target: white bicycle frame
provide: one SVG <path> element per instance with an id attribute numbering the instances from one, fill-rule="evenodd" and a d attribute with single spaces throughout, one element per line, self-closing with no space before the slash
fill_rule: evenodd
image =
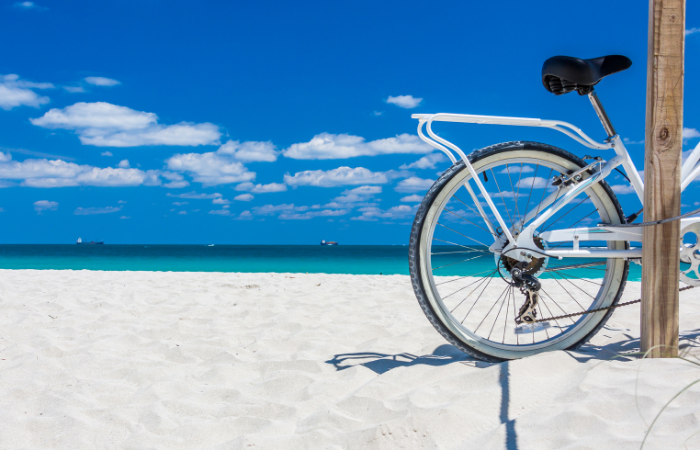
<path id="1" fill-rule="evenodd" d="M 495 240 L 490 250 L 496 254 L 507 253 L 510 258 L 526 261 L 532 256 L 527 249 L 541 253 L 534 242 L 535 230 L 579 194 L 604 179 L 617 167 L 622 165 L 642 205 L 644 204 L 644 184 L 626 149 L 622 139 L 616 134 L 602 143 L 596 142 L 574 125 L 561 121 L 514 117 L 438 113 L 434 114 L 415 114 L 411 117 L 419 120 L 418 135 L 425 142 L 446 154 L 453 164 L 457 161 L 453 150 L 463 162 L 498 223 L 498 228 L 491 223 L 479 202 L 475 193 L 468 182 L 463 183 Z M 547 128 L 561 132 L 588 148 L 599 150 L 614 150 L 616 156 L 606 162 L 600 161 L 598 170 L 591 176 L 568 186 L 562 184 L 542 202 L 536 211 L 531 211 L 509 229 L 465 154 L 459 147 L 435 134 L 432 129 L 433 122 L 446 122 L 519 126 Z M 588 258 L 642 258 L 642 248 L 632 248 L 628 250 L 582 249 L 578 246 L 581 241 L 629 241 L 642 242 L 642 227 L 617 227 L 609 225 L 591 228 L 576 228 L 553 230 L 542 233 L 540 237 L 548 242 L 571 242 L 573 249 L 549 250 L 545 252 L 548 256 L 560 259 L 565 257 Z M 681 173 L 681 192 L 700 174 L 700 142 L 683 163 Z M 700 222 L 700 217 L 681 219 L 681 229 L 693 223 Z M 423 134 L 424 125 L 430 138 Z M 504 232 L 500 235 L 496 232 L 499 227 Z M 512 251 L 517 248 L 522 251 Z"/>

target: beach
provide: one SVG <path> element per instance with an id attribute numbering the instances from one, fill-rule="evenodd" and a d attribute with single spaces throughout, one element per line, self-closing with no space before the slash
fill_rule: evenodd
<path id="1" fill-rule="evenodd" d="M 553 352 L 496 365 L 474 360 L 447 343 L 432 327 L 416 302 L 408 276 L 269 273 L 157 272 L 46 270 L 0 270 L 0 448 L 5 449 L 220 449 L 281 448 L 298 449 L 465 449 L 638 449 L 654 416 L 680 389 L 700 378 L 700 367 L 675 359 L 640 360 L 636 357 L 612 357 L 639 349 L 639 305 L 619 308 L 592 341 L 576 352 Z M 700 383 L 674 400 L 653 428 L 644 448 L 700 448 Z M 681 348 L 692 351 L 700 345 L 700 288 L 680 293 Z M 621 302 L 640 298 L 640 282 L 629 282 Z"/>

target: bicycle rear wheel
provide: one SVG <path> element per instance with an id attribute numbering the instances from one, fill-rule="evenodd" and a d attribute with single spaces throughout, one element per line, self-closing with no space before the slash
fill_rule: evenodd
<path id="1" fill-rule="evenodd" d="M 500 230 L 479 193 L 476 197 L 477 203 L 464 186 L 469 185 L 475 194 L 479 191 L 461 160 L 447 170 L 432 186 L 419 208 L 412 228 L 409 252 L 410 273 L 415 294 L 424 312 L 435 328 L 451 343 L 467 353 L 484 360 L 500 361 L 524 357 L 544 351 L 578 348 L 600 329 L 611 314 L 609 310 L 535 324 L 517 324 L 514 320 L 526 298 L 514 287 L 510 273 L 516 261 L 495 255 L 489 249 Z M 529 142 L 511 142 L 485 148 L 468 155 L 471 163 L 512 232 L 520 230 L 518 225 L 529 212 L 536 214 L 546 209 L 546 198 L 559 191 L 550 184 L 554 176 L 571 173 L 585 166 L 584 161 L 569 152 L 544 144 Z M 560 261 L 540 256 L 525 269 L 542 283 L 539 302 L 535 309 L 538 318 L 566 315 L 617 304 L 625 285 L 629 266 L 628 260 L 605 258 L 573 260 L 567 257 Z M 625 223 L 624 215 L 612 190 L 603 180 L 582 193 L 538 228 L 536 236 L 545 231 L 595 225 L 600 222 Z M 582 242 L 582 250 L 587 246 L 621 250 L 630 246 L 626 241 Z M 541 248 L 565 248 L 568 243 L 552 242 L 536 237 L 535 242 Z M 486 212 L 485 220 L 480 210 Z"/>

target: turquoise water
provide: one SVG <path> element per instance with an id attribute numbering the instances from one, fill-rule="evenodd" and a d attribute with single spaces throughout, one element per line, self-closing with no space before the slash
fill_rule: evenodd
<path id="1" fill-rule="evenodd" d="M 213 247 L 200 245 L 0 245 L 0 269 L 55 269 L 129 271 L 243 272 L 274 272 L 346 274 L 409 274 L 408 261 L 408 246 L 327 246 L 217 245 Z M 433 267 L 448 265 L 434 273 L 441 275 L 468 275 L 493 268 L 495 263 L 491 257 L 464 262 L 465 257 L 462 253 L 434 256 Z M 595 278 L 602 277 L 603 271 L 583 269 L 577 272 L 577 276 Z M 642 275 L 639 266 L 631 265 L 630 280 L 638 281 Z M 585 260 L 566 260 L 566 264 L 576 264 Z M 554 260 L 549 266 L 563 263 Z"/>

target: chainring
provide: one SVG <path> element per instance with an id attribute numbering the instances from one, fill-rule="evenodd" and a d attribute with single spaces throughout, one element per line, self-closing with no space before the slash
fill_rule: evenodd
<path id="1" fill-rule="evenodd" d="M 700 222 L 696 222 L 685 227 L 681 232 L 681 243 L 680 262 L 691 265 L 686 271 L 680 270 L 680 281 L 691 286 L 700 286 Z M 683 244 L 684 236 L 689 233 L 695 234 L 695 244 Z M 690 277 L 694 275 L 694 279 Z"/>

